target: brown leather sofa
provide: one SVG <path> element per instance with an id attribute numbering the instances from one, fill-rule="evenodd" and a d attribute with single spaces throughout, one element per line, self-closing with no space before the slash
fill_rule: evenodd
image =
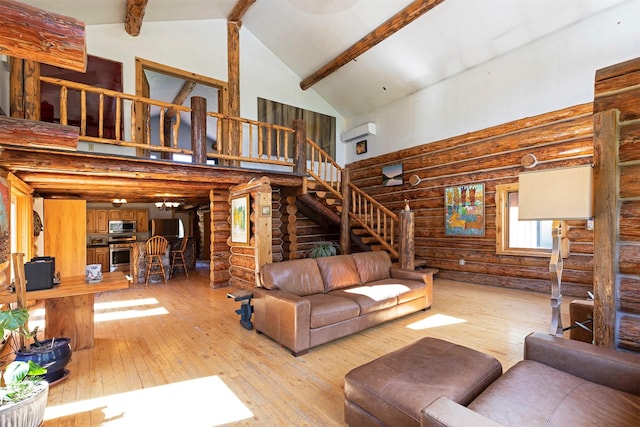
<path id="1" fill-rule="evenodd" d="M 438 270 L 430 269 L 412 271 L 393 268 L 388 253 L 381 251 L 375 251 L 313 259 L 299 259 L 264 265 L 259 273 L 260 287 L 253 289 L 254 325 L 257 332 L 268 336 L 290 350 L 295 357 L 304 354 L 311 348 L 396 318 L 431 307 L 433 275 Z"/>
<path id="2" fill-rule="evenodd" d="M 535 333 L 526 337 L 524 360 L 515 365 L 491 384 L 477 397 L 465 407 L 445 397 L 440 397 L 424 409 L 421 414 L 421 426 L 466 426 L 470 425 L 541 426 L 576 426 L 580 425 L 609 426 L 640 426 L 640 355 L 599 347 L 583 342 Z"/>

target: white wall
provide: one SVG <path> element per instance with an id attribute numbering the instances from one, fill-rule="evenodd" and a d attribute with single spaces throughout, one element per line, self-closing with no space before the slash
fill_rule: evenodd
<path id="1" fill-rule="evenodd" d="M 132 37 L 126 33 L 122 24 L 104 25 L 90 25 L 86 27 L 88 53 L 123 63 L 123 92 L 131 94 L 135 94 L 135 56 L 217 79 L 227 81 L 227 28 L 226 20 L 204 20 L 184 22 L 145 22 L 139 36 Z M 241 117 L 257 120 L 257 97 L 263 97 L 336 117 L 338 133 L 342 130 L 345 120 L 313 90 L 302 91 L 299 86 L 300 79 L 248 31 L 243 28 L 240 33 L 240 71 Z M 345 148 L 338 144 L 337 158 L 344 160 Z M 130 129 L 128 123 L 124 129 Z"/>
<path id="2" fill-rule="evenodd" d="M 593 101 L 595 73 L 598 69 L 640 56 L 640 1 L 630 0 L 532 43 L 386 106 L 348 119 L 347 129 L 365 122 L 377 122 L 377 135 L 367 136 L 367 154 L 355 155 L 355 143 L 347 143 L 347 163 L 419 145 L 570 106 Z"/>

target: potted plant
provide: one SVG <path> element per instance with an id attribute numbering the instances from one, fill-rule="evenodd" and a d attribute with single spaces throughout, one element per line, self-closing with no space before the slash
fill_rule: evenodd
<path id="1" fill-rule="evenodd" d="M 46 369 L 31 361 L 13 361 L 7 367 L 2 376 L 3 383 L 0 387 L 0 425 L 4 427 L 36 427 L 42 424 L 47 403 L 49 383 L 41 378 L 40 376 L 46 373 Z"/>
<path id="2" fill-rule="evenodd" d="M 318 242 L 314 243 L 314 246 L 310 254 L 311 258 L 316 258 L 323 257 L 332 256 L 336 255 L 337 251 L 336 246 L 334 242 L 327 241 Z"/>
<path id="3" fill-rule="evenodd" d="M 24 343 L 16 344 L 14 339 L 10 344 L 15 352 L 15 361 L 32 361 L 41 366 L 45 367 L 47 371 L 43 378 L 48 382 L 52 383 L 61 379 L 68 372 L 64 369 L 70 360 L 72 352 L 70 346 L 70 338 L 54 338 L 41 341 L 37 338 L 38 327 L 31 331 L 27 330 L 27 322 L 29 315 L 27 308 L 17 308 L 0 311 L 0 331 L 4 337 L 5 330 L 15 332 L 24 338 Z M 33 343 L 29 342 L 32 338 Z"/>
<path id="4" fill-rule="evenodd" d="M 41 425 L 44 416 L 48 395 L 49 383 L 40 377 L 48 371 L 33 361 L 17 361 L 13 360 L 5 369 L 0 384 L 0 426 L 13 427 L 35 427 Z M 27 309 L 20 308 L 16 309 L 0 310 L 0 334 L 3 338 L 7 331 L 27 334 L 26 324 L 29 316 Z"/>

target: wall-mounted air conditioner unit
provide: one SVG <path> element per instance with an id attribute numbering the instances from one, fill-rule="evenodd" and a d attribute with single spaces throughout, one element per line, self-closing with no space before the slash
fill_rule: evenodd
<path id="1" fill-rule="evenodd" d="M 346 131 L 341 134 L 341 140 L 344 142 L 350 142 L 367 136 L 376 134 L 376 123 L 366 123 Z"/>

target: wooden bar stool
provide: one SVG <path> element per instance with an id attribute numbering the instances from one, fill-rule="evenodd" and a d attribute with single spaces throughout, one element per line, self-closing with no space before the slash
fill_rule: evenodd
<path id="1" fill-rule="evenodd" d="M 182 267 L 184 271 L 186 276 L 188 277 L 188 272 L 185 257 L 185 253 L 187 249 L 189 238 L 188 236 L 184 236 L 179 250 L 172 251 L 171 258 L 171 265 L 170 276 L 173 276 L 173 272 L 175 267 Z"/>
<path id="2" fill-rule="evenodd" d="M 146 262 L 146 266 L 145 285 L 148 285 L 148 279 L 151 274 L 161 274 L 164 282 L 167 283 L 165 272 L 162 260 L 162 258 L 165 254 L 169 243 L 165 237 L 161 236 L 154 236 L 146 241 L 146 254 L 145 258 Z"/>

